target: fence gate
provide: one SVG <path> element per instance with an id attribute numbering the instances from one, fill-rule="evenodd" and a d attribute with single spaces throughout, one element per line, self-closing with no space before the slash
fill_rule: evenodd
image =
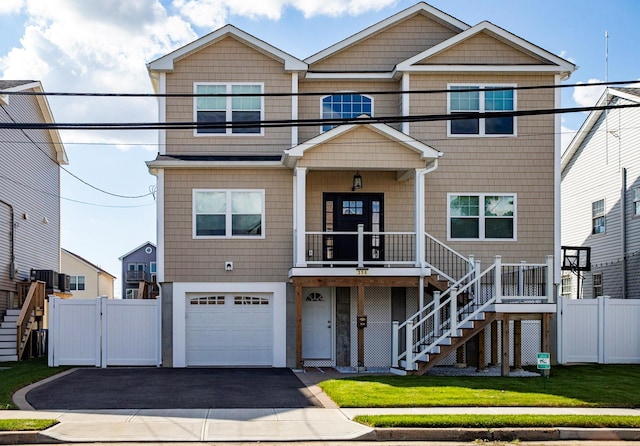
<path id="1" fill-rule="evenodd" d="M 621 363 L 640 363 L 640 300 L 634 299 L 613 299 L 606 297 L 599 297 L 595 299 L 574 299 L 560 298 L 558 304 L 559 325 L 558 350 L 558 362 L 562 364 L 566 363 L 585 362 L 606 364 Z"/>
<path id="2" fill-rule="evenodd" d="M 49 302 L 48 359 L 49 366 L 69 365 L 77 365 L 103 367 L 112 366 L 159 366 L 161 362 L 160 357 L 160 309 L 159 300 L 116 300 L 103 298 L 89 299 L 63 299 L 51 296 Z"/>

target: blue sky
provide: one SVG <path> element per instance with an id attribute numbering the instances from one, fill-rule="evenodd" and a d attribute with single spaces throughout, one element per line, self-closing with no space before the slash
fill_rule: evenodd
<path id="1" fill-rule="evenodd" d="M 416 3 L 406 0 L 148 0 L 0 0 L 0 79 L 40 79 L 46 91 L 83 92 L 153 92 L 144 64 L 227 23 L 231 24 L 299 58 L 303 59 L 344 38 Z M 471 25 L 486 20 L 578 65 L 579 69 L 567 82 L 574 84 L 605 80 L 605 30 L 608 34 L 608 79 L 613 82 L 640 79 L 640 60 L 636 44 L 640 41 L 640 0 L 432 0 L 429 4 Z M 62 247 L 82 256 L 120 277 L 119 257 L 146 241 L 156 242 L 155 203 L 151 195 L 137 199 L 116 198 L 91 188 L 62 172 Z M 97 187 L 119 195 L 135 196 L 148 194 L 155 181 L 143 162 L 155 158 L 157 135 L 153 132 L 68 132 L 61 132 L 71 164 L 66 169 Z M 57 122 L 149 122 L 158 118 L 154 99 L 49 98 Z M 601 93 L 599 88 L 568 88 L 563 91 L 563 107 L 593 105 Z M 585 118 L 585 114 L 563 115 L 563 138 L 567 143 Z"/>

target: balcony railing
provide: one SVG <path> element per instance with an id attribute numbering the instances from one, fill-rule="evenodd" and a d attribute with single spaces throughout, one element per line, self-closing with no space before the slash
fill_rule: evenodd
<path id="1" fill-rule="evenodd" d="M 127 282 L 131 282 L 150 281 L 150 275 L 149 273 L 145 271 L 132 270 L 130 271 L 126 271 L 126 280 Z"/>
<path id="2" fill-rule="evenodd" d="M 409 232 L 387 232 L 365 231 L 361 227 L 358 232 L 329 231 L 305 232 L 305 263 L 310 266 L 328 266 L 355 265 L 359 267 L 370 266 L 414 266 L 417 262 L 415 233 Z"/>

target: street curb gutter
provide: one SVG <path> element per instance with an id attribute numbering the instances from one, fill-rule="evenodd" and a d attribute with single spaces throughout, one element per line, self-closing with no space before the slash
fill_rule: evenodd
<path id="1" fill-rule="evenodd" d="M 493 429 L 453 428 L 375 428 L 376 440 L 381 441 L 472 441 L 476 440 L 499 441 L 549 441 L 572 440 L 607 441 L 627 441 L 640 440 L 640 429 L 577 428 L 497 428 Z"/>
<path id="2" fill-rule="evenodd" d="M 0 432 L 0 445 L 32 444 L 50 444 L 61 443 L 60 441 L 43 434 L 39 431 L 6 431 L 4 432 Z"/>

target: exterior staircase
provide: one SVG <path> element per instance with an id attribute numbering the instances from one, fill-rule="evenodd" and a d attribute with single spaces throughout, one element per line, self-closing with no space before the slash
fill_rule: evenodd
<path id="1" fill-rule="evenodd" d="M 18 361 L 17 350 L 16 324 L 21 310 L 17 310 L 8 310 L 4 318 L 0 324 L 0 363 L 5 362 Z"/>
<path id="2" fill-rule="evenodd" d="M 436 277 L 425 278 L 425 285 L 432 294 L 432 300 L 424 304 L 419 311 L 402 323 L 394 322 L 392 329 L 392 363 L 391 372 L 402 375 L 412 374 L 422 375 L 451 353 L 463 345 L 501 316 L 496 311 L 497 304 L 506 303 L 514 304 L 525 303 L 544 303 L 553 302 L 553 258 L 549 255 L 545 264 L 503 264 L 500 257 L 496 255 L 494 263 L 483 271 L 480 266 L 480 262 L 472 258 L 464 259 L 468 266 L 466 275 L 463 268 L 457 268 L 457 275 L 450 274 L 429 264 L 437 273 Z M 459 254 L 452 252 L 459 258 Z"/>

